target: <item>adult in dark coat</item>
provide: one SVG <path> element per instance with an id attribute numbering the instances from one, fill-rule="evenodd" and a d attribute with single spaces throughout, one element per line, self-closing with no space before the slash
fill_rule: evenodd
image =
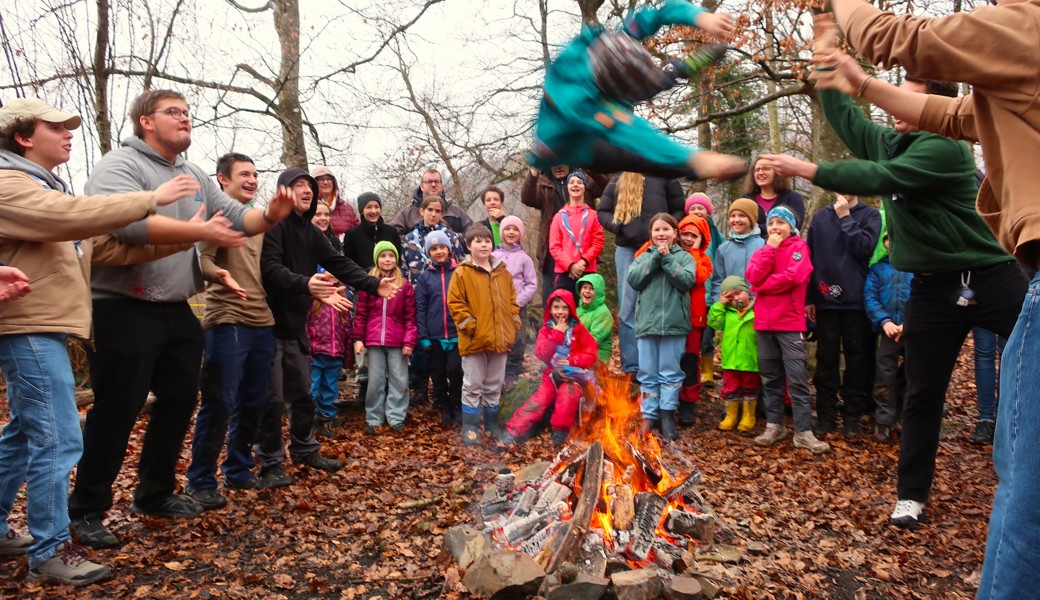
<path id="1" fill-rule="evenodd" d="M 380 241 L 388 241 L 396 246 L 399 257 L 403 252 L 400 236 L 395 228 L 385 223 L 381 215 L 382 202 L 380 197 L 374 192 L 365 192 L 360 195 L 357 200 L 358 209 L 361 215 L 361 223 L 346 232 L 343 239 L 343 254 L 359 265 L 362 269 L 369 271 L 374 267 L 373 252 L 376 244 Z"/>

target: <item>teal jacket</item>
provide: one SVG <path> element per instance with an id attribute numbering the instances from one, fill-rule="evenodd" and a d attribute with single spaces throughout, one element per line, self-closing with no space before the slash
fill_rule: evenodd
<path id="1" fill-rule="evenodd" d="M 581 323 L 596 340 L 598 348 L 598 361 L 605 363 L 609 362 L 612 351 L 613 341 L 614 318 L 610 310 L 605 304 L 606 294 L 606 284 L 604 279 L 599 273 L 592 273 L 584 276 L 577 280 L 576 287 L 579 293 L 575 296 L 578 301 L 576 313 Z M 582 284 L 587 282 L 592 284 L 595 292 L 592 302 L 587 304 L 582 301 L 580 291 Z"/>
<path id="2" fill-rule="evenodd" d="M 759 372 L 756 334 L 754 327 L 754 311 L 752 305 L 742 317 L 734 307 L 725 305 L 720 302 L 714 302 L 709 309 L 708 318 L 708 325 L 717 331 L 722 331 L 721 349 L 721 365 L 724 370 Z"/>
<path id="3" fill-rule="evenodd" d="M 637 255 L 628 272 L 627 281 L 637 293 L 635 316 L 635 334 L 636 338 L 650 336 L 686 336 L 692 328 L 690 308 L 690 292 L 696 281 L 696 264 L 692 255 L 676 243 L 669 250 L 669 254 L 663 255 L 652 245 L 643 253 Z"/>
<path id="4" fill-rule="evenodd" d="M 813 184 L 830 190 L 867 196 L 882 195 L 890 241 L 890 262 L 897 270 L 908 272 L 934 272 L 963 270 L 988 266 L 1013 260 L 997 242 L 989 228 L 976 212 L 975 201 L 978 190 L 973 155 L 965 143 L 927 132 L 902 134 L 871 122 L 846 94 L 833 90 L 819 90 L 818 98 L 828 123 L 858 159 L 820 164 Z"/>

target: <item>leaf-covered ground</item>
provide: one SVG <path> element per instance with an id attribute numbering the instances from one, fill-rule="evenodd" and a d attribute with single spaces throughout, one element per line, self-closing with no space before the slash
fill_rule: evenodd
<path id="1" fill-rule="evenodd" d="M 26 580 L 26 560 L 0 562 L 0 593 L 9 598 L 264 598 L 416 598 L 466 598 L 442 541 L 447 527 L 472 521 L 471 504 L 503 465 L 515 468 L 555 455 L 546 434 L 514 450 L 462 447 L 456 430 L 442 429 L 429 406 L 413 407 L 406 432 L 363 435 L 363 409 L 353 403 L 346 425 L 323 447 L 326 455 L 339 455 L 348 465 L 334 475 L 288 467 L 295 485 L 282 490 L 229 491 L 230 506 L 193 521 L 169 521 L 130 515 L 129 507 L 144 416 L 133 437 L 129 455 L 116 486 L 115 508 L 109 513 L 109 525 L 126 543 L 119 549 L 98 551 L 98 560 L 114 568 L 111 580 L 84 588 L 43 586 Z M 767 549 L 763 555 L 746 555 L 724 597 L 744 599 L 799 598 L 855 599 L 886 598 L 970 599 L 979 579 L 988 514 L 995 482 L 988 448 L 968 444 L 975 413 L 969 346 L 962 355 L 952 382 L 928 524 L 915 533 L 888 527 L 887 516 L 893 505 L 897 448 L 866 441 L 851 443 L 832 439 L 833 452 L 817 458 L 786 443 L 767 451 L 753 446 L 751 437 L 714 430 L 721 404 L 713 393 L 701 406 L 701 421 L 677 443 L 704 473 L 703 495 L 728 525 L 724 536 L 737 545 L 760 541 Z M 24 532 L 24 501 L 18 500 L 10 523 Z M 6 420 L 6 403 L 0 400 L 0 417 Z"/>

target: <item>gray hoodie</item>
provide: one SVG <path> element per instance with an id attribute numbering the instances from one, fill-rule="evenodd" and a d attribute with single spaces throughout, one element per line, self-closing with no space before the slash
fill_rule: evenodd
<path id="1" fill-rule="evenodd" d="M 138 137 L 124 139 L 120 147 L 108 153 L 97 163 L 86 184 L 87 194 L 111 194 L 154 189 L 179 174 L 192 175 L 203 187 L 191 197 L 186 197 L 157 209 L 157 214 L 186 221 L 194 216 L 203 202 L 206 206 L 205 215 L 207 219 L 218 211 L 231 221 L 234 229 L 244 231 L 243 219 L 249 208 L 225 195 L 201 168 L 178 155 L 172 164 Z M 91 289 L 93 298 L 122 298 L 127 297 L 156 302 L 173 302 L 186 300 L 203 289 L 203 278 L 196 250 L 192 248 L 152 262 L 126 266 L 96 266 L 91 277 Z M 149 244 L 146 222 L 139 221 L 112 232 L 115 239 L 135 244 Z"/>

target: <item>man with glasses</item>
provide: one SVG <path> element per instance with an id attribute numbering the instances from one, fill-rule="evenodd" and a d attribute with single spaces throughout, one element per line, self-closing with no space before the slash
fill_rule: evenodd
<path id="1" fill-rule="evenodd" d="M 150 389 L 156 396 L 142 445 L 132 512 L 168 518 L 196 518 L 202 510 L 191 498 L 176 493 L 175 473 L 181 449 L 196 403 L 203 345 L 203 331 L 186 300 L 203 289 L 203 278 L 196 249 L 192 248 L 161 259 L 130 266 L 98 266 L 90 277 L 94 312 L 94 349 L 88 356 L 95 401 L 87 415 L 83 453 L 69 507 L 72 526 L 83 545 L 98 548 L 118 545 L 119 539 L 102 524 L 103 515 L 113 504 L 112 486 L 122 466 L 129 437 Z M 85 186 L 89 194 L 112 194 L 155 189 L 158 185 L 180 174 L 190 175 L 202 186 L 197 192 L 158 209 L 157 217 L 129 225 L 112 233 L 117 240 L 137 244 L 171 244 L 201 241 L 224 247 L 242 246 L 248 236 L 266 231 L 293 210 L 294 200 L 288 191 L 280 190 L 264 209 L 248 207 L 222 193 L 203 169 L 185 160 L 182 154 L 191 144 L 191 116 L 184 95 L 168 90 L 151 90 L 136 98 L 130 111 L 135 134 L 99 161 Z"/>
<path id="2" fill-rule="evenodd" d="M 425 195 L 437 195 L 445 199 L 445 207 L 443 219 L 447 225 L 461 237 L 473 223 L 471 217 L 460 207 L 452 203 L 446 198 L 441 175 L 439 171 L 431 167 L 422 174 L 421 183 L 414 191 L 412 195 L 412 202 L 398 213 L 390 223 L 398 232 L 402 236 L 411 231 L 422 219 L 420 207 Z"/>

